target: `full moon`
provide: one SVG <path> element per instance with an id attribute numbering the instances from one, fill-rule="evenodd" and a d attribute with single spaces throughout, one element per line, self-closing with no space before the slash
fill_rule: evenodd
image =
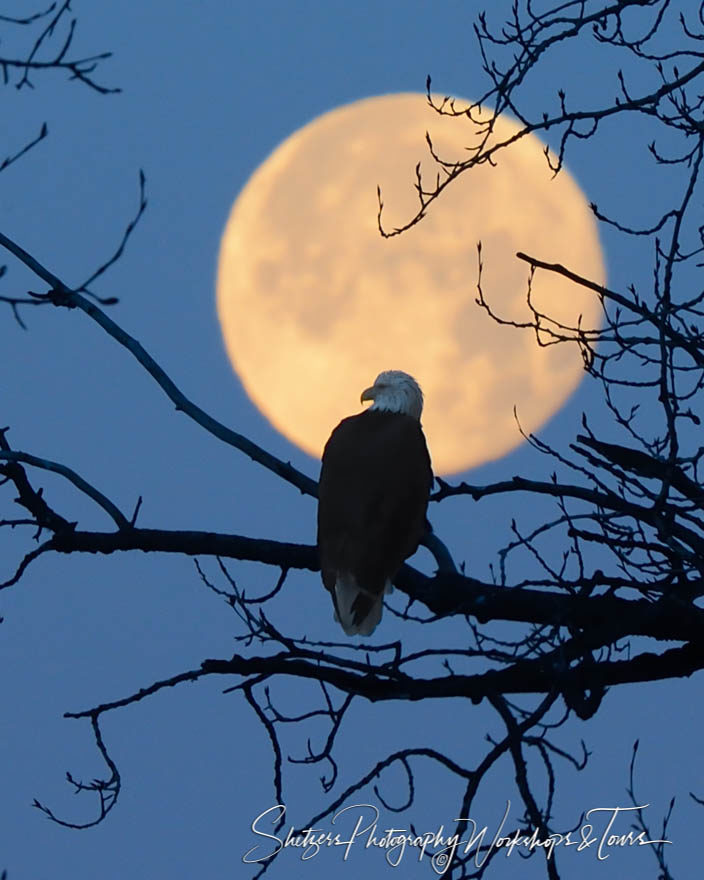
<path id="1" fill-rule="evenodd" d="M 514 406 L 524 430 L 535 431 L 558 411 L 583 377 L 582 357 L 574 343 L 538 347 L 533 331 L 500 326 L 476 303 L 477 241 L 482 240 L 483 294 L 496 314 L 515 321 L 528 321 L 528 266 L 514 257 L 517 251 L 564 265 L 596 282 L 604 283 L 604 270 L 595 222 L 580 188 L 565 169 L 554 179 L 544 158 L 544 144 L 535 136 L 524 137 L 496 156 L 497 165 L 479 165 L 452 182 L 416 226 L 391 239 L 382 239 L 377 228 L 377 184 L 382 188 L 385 228 L 401 225 L 416 213 L 415 167 L 419 160 L 428 183 L 438 173 L 425 145 L 426 130 L 443 160 L 463 159 L 477 135 L 468 119 L 439 117 L 421 94 L 394 94 L 362 100 L 324 114 L 286 138 L 254 172 L 234 204 L 222 238 L 217 277 L 217 308 L 227 351 L 248 395 L 276 429 L 315 458 L 340 419 L 360 411 L 359 395 L 383 369 L 400 369 L 413 375 L 423 388 L 426 403 L 422 419 L 436 474 L 451 474 L 502 456 L 523 441 L 514 418 Z M 597 297 L 552 273 L 538 272 L 533 281 L 531 300 L 545 313 L 561 323 L 593 328 L 600 322 Z M 504 140 L 519 129 L 504 118 L 497 120 L 495 137 Z"/>

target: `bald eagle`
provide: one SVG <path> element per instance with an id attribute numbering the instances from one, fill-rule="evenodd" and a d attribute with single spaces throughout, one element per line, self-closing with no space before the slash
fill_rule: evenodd
<path id="1" fill-rule="evenodd" d="M 372 386 L 362 393 L 361 402 L 372 400 L 373 405 L 361 413 L 344 419 L 333 431 L 324 449 L 319 486 L 318 526 L 318 546 L 323 584 L 331 594 L 336 617 L 347 635 L 370 635 L 381 619 L 384 594 L 391 592 L 393 580 L 405 559 L 414 553 L 426 528 L 426 511 L 433 478 L 429 454 L 420 421 L 424 397 L 417 382 L 405 372 L 392 370 L 380 373 Z"/>

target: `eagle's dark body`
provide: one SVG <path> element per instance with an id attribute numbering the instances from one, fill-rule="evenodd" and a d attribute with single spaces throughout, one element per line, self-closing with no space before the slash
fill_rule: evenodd
<path id="1" fill-rule="evenodd" d="M 319 486 L 318 543 L 323 583 L 332 596 L 337 618 L 347 634 L 369 635 L 380 619 L 384 592 L 390 592 L 392 582 L 404 560 L 414 553 L 426 527 L 426 511 L 433 478 L 427 445 L 419 420 L 406 413 L 369 409 L 360 414 L 344 419 L 333 432 L 325 447 Z"/>

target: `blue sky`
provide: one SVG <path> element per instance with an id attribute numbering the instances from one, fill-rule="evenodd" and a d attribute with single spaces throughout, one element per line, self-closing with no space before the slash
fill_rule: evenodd
<path id="1" fill-rule="evenodd" d="M 260 162 L 289 134 L 324 111 L 359 98 L 396 91 L 422 91 L 429 72 L 438 91 L 473 96 L 484 86 L 471 30 L 475 5 L 461 2 L 291 2 L 176 4 L 153 0 L 131 6 L 76 2 L 79 52 L 113 51 L 97 80 L 123 88 L 120 95 L 101 96 L 52 72 L 35 77 L 35 90 L 6 88 L 2 155 L 14 152 L 47 121 L 50 137 L 1 176 L 0 228 L 69 284 L 82 280 L 110 254 L 137 205 L 139 168 L 146 172 L 149 208 L 123 258 L 97 287 L 101 294 L 121 299 L 110 315 L 143 343 L 185 393 L 211 414 L 316 478 L 319 466 L 274 431 L 247 400 L 225 357 L 214 308 L 214 276 L 220 235 L 234 197 Z M 13 880 L 29 878 L 208 877 L 214 880 L 247 875 L 240 859 L 254 843 L 249 823 L 274 802 L 270 751 L 264 732 L 240 694 L 220 695 L 229 682 L 207 680 L 168 691 L 104 719 L 104 736 L 124 778 L 120 803 L 103 825 L 82 833 L 59 828 L 30 806 L 35 796 L 68 821 L 86 821 L 96 806 L 87 796 L 74 797 L 64 779 L 66 769 L 81 779 L 104 773 L 87 723 L 63 719 L 63 711 L 86 708 L 233 651 L 234 618 L 222 601 L 204 589 L 190 558 L 128 554 L 110 557 L 43 557 L 1 601 L 0 654 L 3 714 L 0 726 L 0 864 Z M 71 465 L 128 511 L 142 494 L 141 524 L 155 527 L 203 529 L 313 543 L 315 503 L 186 420 L 131 358 L 80 313 L 43 309 L 25 310 L 26 333 L 4 312 L 0 345 L 2 422 L 14 447 Z M 687 800 L 702 774 L 696 681 L 675 681 L 611 691 L 596 718 L 567 728 L 561 741 L 575 749 L 584 738 L 593 756 L 583 775 L 562 766 L 558 817 L 566 827 L 591 807 L 624 805 L 631 745 L 640 736 L 640 795 L 654 827 L 676 794 L 671 862 L 675 876 L 690 876 L 698 854 L 693 833 L 700 816 Z M 358 708 L 340 742 L 342 786 L 397 745 L 440 744 L 471 766 L 483 752 L 485 733 L 500 731 L 487 708 L 445 703 L 423 708 L 403 704 Z M 578 145 L 568 166 L 593 201 L 638 212 L 666 198 L 666 182 L 643 187 L 649 171 L 638 122 L 614 133 L 607 153 Z M 532 511 L 494 498 L 485 502 L 450 501 L 431 514 L 437 531 L 479 577 L 488 578 L 488 562 L 506 538 L 509 519 Z M 295 574 L 271 612 L 294 633 L 323 637 L 332 624 L 329 602 L 315 573 Z M 592 69 L 590 54 L 560 55 L 525 99 L 536 107 L 555 89 L 556 75 L 576 100 L 588 90 L 611 92 L 609 60 Z M 451 823 L 459 798 L 459 787 L 434 771 L 420 773 L 418 802 L 410 817 L 421 829 Z M 656 875 L 655 861 L 647 848 L 618 854 L 596 866 L 592 855 L 563 855 L 563 871 L 572 878 Z M 286 853 L 271 875 L 316 879 L 333 869 L 387 876 L 381 856 L 359 850 L 344 865 L 335 853 L 305 863 Z M 598 389 L 584 384 L 540 436 L 557 445 L 575 435 L 583 409 L 599 413 Z M 301 823 L 325 801 L 314 769 L 290 766 L 290 822 Z M 542 476 L 550 467 L 527 448 L 470 473 L 480 484 L 519 473 Z M 604 233 L 609 276 L 614 286 L 647 281 L 647 271 L 633 268 L 638 252 Z M 108 521 L 51 475 L 40 476 L 46 493 L 87 528 L 107 528 Z M 480 824 L 498 821 L 511 791 L 512 775 L 504 765 L 475 807 Z M 273 585 L 279 571 L 242 563 L 232 573 L 253 594 Z M 462 637 L 460 628 L 450 623 L 409 633 L 408 639 L 440 646 Z M 3 290 L 41 289 L 37 280 L 9 259 Z M 513 857 L 495 876 L 542 877 L 543 866 Z M 292 706 L 306 704 L 310 693 L 290 682 L 282 693 Z M 403 877 L 429 876 L 428 867 L 406 860 Z M 1 559 L 12 566 L 17 544 L 3 536 Z M 401 799 L 402 778 L 391 774 L 382 784 Z M 396 638 L 400 624 L 388 615 L 382 639 Z M 301 754 L 303 741 L 290 742 L 292 753 Z"/>

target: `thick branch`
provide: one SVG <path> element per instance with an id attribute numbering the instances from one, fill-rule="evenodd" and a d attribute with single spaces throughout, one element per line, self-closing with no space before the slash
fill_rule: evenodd
<path id="1" fill-rule="evenodd" d="M 474 676 L 458 675 L 427 679 L 412 678 L 396 672 L 386 680 L 379 675 L 360 675 L 349 671 L 291 658 L 288 653 L 265 657 L 243 657 L 237 654 L 228 660 L 206 660 L 202 665 L 203 672 L 228 675 L 261 676 L 286 674 L 328 683 L 344 692 L 356 694 L 371 701 L 440 699 L 454 697 L 468 698 L 475 702 L 495 693 L 547 693 L 567 687 L 584 690 L 628 683 L 651 681 L 688 676 L 704 668 L 704 653 L 701 644 L 689 644 L 671 649 L 659 655 L 645 652 L 630 660 L 606 661 L 563 671 L 542 659 L 521 662 L 499 671 L 491 671 Z"/>
<path id="2" fill-rule="evenodd" d="M 140 550 L 146 552 L 181 553 L 192 556 L 211 556 L 259 562 L 280 567 L 314 570 L 319 570 L 316 547 L 291 543 L 210 532 L 132 528 L 116 532 L 91 532 L 79 531 L 57 534 L 51 542 L 50 548 L 62 553 L 82 552 L 108 554 L 118 551 Z"/>
<path id="3" fill-rule="evenodd" d="M 686 640 L 697 638 L 704 630 L 704 611 L 668 597 L 654 603 L 644 600 L 628 600 L 613 596 L 572 596 L 555 592 L 497 587 L 453 572 L 442 572 L 432 578 L 405 564 L 395 581 L 396 587 L 413 599 L 422 603 L 437 616 L 472 615 L 481 621 L 500 620 L 555 626 L 575 626 L 586 630 L 600 628 L 614 621 L 628 625 L 625 634 L 650 636 L 662 640 Z M 102 553 L 135 550 L 217 556 L 265 563 L 273 566 L 319 571 L 319 562 L 315 546 L 207 532 L 132 528 L 123 532 L 64 532 L 51 539 L 48 548 L 62 553 L 79 552 Z"/>
<path id="4" fill-rule="evenodd" d="M 684 496 L 699 503 L 704 502 L 704 489 L 695 481 L 688 477 L 680 467 L 670 465 L 665 462 L 634 448 L 604 442 L 588 436 L 578 435 L 577 442 L 593 449 L 609 461 L 625 469 L 636 473 L 647 478 L 666 481 Z M 578 450 L 578 446 L 572 447 Z"/>

